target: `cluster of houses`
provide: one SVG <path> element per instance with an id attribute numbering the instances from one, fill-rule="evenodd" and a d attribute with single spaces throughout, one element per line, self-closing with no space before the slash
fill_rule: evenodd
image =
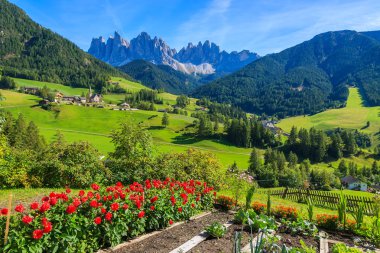
<path id="1" fill-rule="evenodd" d="M 97 107 L 103 107 L 102 102 L 103 104 L 103 98 L 102 94 L 92 93 L 92 91 L 90 87 L 88 95 L 85 97 L 77 95 L 71 96 L 66 96 L 61 92 L 58 91 L 54 93 L 54 102 L 60 104 L 86 105 L 93 104 L 93 105 L 97 105 Z M 128 103 L 124 102 L 118 106 L 114 105 L 110 105 L 111 109 L 114 110 L 139 110 L 134 108 L 133 107 L 132 109 Z M 38 94 L 40 88 L 36 87 L 22 87 L 22 91 L 25 93 L 34 95 Z M 40 101 L 40 105 L 47 105 L 51 102 L 49 100 L 44 99 Z"/>

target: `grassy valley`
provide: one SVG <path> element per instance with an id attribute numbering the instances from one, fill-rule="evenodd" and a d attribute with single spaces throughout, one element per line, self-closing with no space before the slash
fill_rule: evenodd
<path id="1" fill-rule="evenodd" d="M 301 126 L 305 128 L 309 128 L 314 127 L 323 130 L 330 130 L 336 128 L 356 129 L 364 132 L 365 133 L 371 134 L 372 140 L 375 145 L 379 143 L 380 119 L 379 115 L 380 113 L 380 106 L 366 107 L 358 88 L 349 88 L 349 94 L 345 108 L 327 110 L 320 113 L 308 116 L 304 116 L 290 117 L 282 120 L 276 125 L 289 133 L 293 125 L 294 126 Z M 366 126 L 367 122 L 371 123 L 367 128 Z"/>
<path id="2" fill-rule="evenodd" d="M 247 168 L 250 150 L 248 149 L 235 147 L 222 141 L 190 138 L 183 137 L 181 131 L 187 126 L 192 124 L 195 118 L 188 116 L 177 114 L 170 114 L 170 125 L 166 128 L 161 127 L 161 120 L 164 112 L 137 110 L 139 111 L 116 111 L 104 108 L 97 108 L 69 105 L 60 105 L 60 111 L 58 114 L 42 109 L 38 104 L 39 98 L 35 96 L 2 89 L 1 92 L 6 99 L 0 102 L 1 107 L 11 112 L 16 116 L 21 112 L 29 120 L 33 120 L 47 140 L 51 140 L 59 129 L 68 141 L 73 141 L 86 140 L 93 144 L 95 147 L 105 154 L 113 150 L 113 145 L 110 141 L 109 135 L 112 130 L 116 128 L 121 121 L 131 121 L 143 125 L 153 136 L 155 144 L 158 146 L 158 152 L 167 152 L 171 151 L 178 152 L 183 151 L 189 148 L 196 148 L 215 153 L 222 163 L 226 167 L 236 161 L 240 167 Z M 79 95 L 89 91 L 82 88 L 73 88 L 59 84 L 21 79 L 15 79 L 17 86 L 37 87 L 41 88 L 46 86 L 53 90 L 57 90 L 67 95 Z M 116 77 L 111 80 L 118 83 L 125 89 L 135 92 L 146 87 L 138 83 Z M 175 105 L 177 96 L 169 93 L 160 93 L 159 95 L 164 101 L 164 105 L 156 105 L 157 109 L 165 107 L 168 104 Z M 125 94 L 111 94 L 103 96 L 106 102 L 119 103 L 124 100 Z M 186 109 L 191 112 L 195 111 L 195 99 L 191 99 L 190 105 Z"/>

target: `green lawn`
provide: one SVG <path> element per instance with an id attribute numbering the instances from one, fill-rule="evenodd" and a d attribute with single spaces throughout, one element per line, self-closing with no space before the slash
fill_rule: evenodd
<path id="1" fill-rule="evenodd" d="M 167 128 L 161 127 L 161 120 L 164 113 L 152 111 L 115 111 L 104 108 L 96 108 L 71 105 L 61 105 L 59 114 L 57 115 L 52 112 L 47 111 L 36 105 L 39 99 L 34 96 L 6 90 L 0 90 L 6 100 L 0 102 L 0 106 L 9 111 L 16 116 L 21 112 L 29 120 L 33 120 L 39 127 L 41 132 L 48 140 L 52 140 L 58 129 L 62 132 L 68 141 L 74 141 L 85 140 L 90 142 L 100 151 L 105 154 L 113 150 L 113 145 L 108 137 L 112 130 L 118 127 L 119 123 L 123 121 L 133 122 L 141 125 L 150 131 L 158 148 L 159 152 L 181 152 L 189 148 L 197 148 L 206 151 L 213 152 L 220 160 L 225 167 L 236 161 L 240 167 L 247 168 L 250 149 L 238 148 L 218 140 L 202 140 L 182 136 L 182 130 L 187 126 L 193 123 L 195 119 L 189 116 L 174 114 L 169 114 L 170 123 Z M 174 97 L 168 96 L 167 99 L 174 99 Z"/>
<path id="2" fill-rule="evenodd" d="M 339 109 L 332 109 L 310 116 L 300 116 L 287 118 L 280 121 L 277 126 L 281 128 L 286 132 L 290 132 L 293 125 L 299 127 L 308 128 L 315 127 L 319 129 L 326 130 L 336 128 L 338 127 L 352 129 L 360 129 L 364 127 L 369 120 L 371 126 L 361 131 L 371 134 L 373 139 L 374 143 L 379 143 L 379 137 L 374 135 L 379 132 L 380 126 L 380 119 L 379 115 L 380 111 L 380 107 L 367 107 L 363 105 L 363 101 L 358 88 L 349 88 L 349 95 L 346 107 Z"/>

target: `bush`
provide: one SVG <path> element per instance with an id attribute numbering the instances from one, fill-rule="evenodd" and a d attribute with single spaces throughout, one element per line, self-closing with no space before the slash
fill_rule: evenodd
<path id="1" fill-rule="evenodd" d="M 252 204 L 252 209 L 256 212 L 254 213 L 260 214 L 264 213 L 267 206 L 267 205 L 264 204 L 256 201 Z"/>
<path id="2" fill-rule="evenodd" d="M 317 215 L 317 224 L 319 227 L 334 231 L 335 230 L 337 230 L 339 226 L 339 220 L 337 215 L 321 214 L 319 215 Z"/>
<path id="3" fill-rule="evenodd" d="M 292 207 L 288 207 L 280 205 L 281 206 L 277 206 L 272 210 L 272 214 L 277 218 L 281 218 L 291 220 L 295 220 L 298 218 L 298 214 L 297 209 Z"/>
<path id="4" fill-rule="evenodd" d="M 220 207 L 224 210 L 231 210 L 235 205 L 234 200 L 230 197 L 222 195 L 219 195 L 215 200 L 215 204 L 220 205 Z"/>
<path id="5" fill-rule="evenodd" d="M 0 252 L 93 252 L 103 247 L 115 246 L 123 240 L 136 236 L 146 231 L 150 231 L 166 227 L 176 221 L 188 219 L 201 210 L 209 209 L 212 205 L 212 188 L 203 183 L 195 181 L 180 182 L 172 179 L 166 179 L 165 181 L 153 180 L 147 180 L 142 184 L 135 182 L 130 185 L 124 186 L 120 183 L 109 187 L 100 187 L 95 184 L 91 184 L 92 190 L 86 192 L 82 190 L 75 197 L 68 188 L 66 192 L 58 193 L 53 192 L 42 198 L 42 202 L 35 202 L 31 204 L 29 213 L 21 204 L 15 208 L 17 215 L 12 215 L 8 241 L 4 247 L 2 239 L 0 243 Z M 6 219 L 4 215 L 8 210 L 0 208 L 0 231 L 4 231 Z"/>

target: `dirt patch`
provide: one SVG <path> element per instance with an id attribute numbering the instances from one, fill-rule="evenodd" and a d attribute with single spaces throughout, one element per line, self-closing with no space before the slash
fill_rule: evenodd
<path id="1" fill-rule="evenodd" d="M 233 244 L 235 231 L 241 231 L 242 238 L 241 241 L 241 248 L 242 248 L 249 243 L 250 234 L 246 231 L 242 231 L 242 227 L 243 226 L 234 224 L 229 227 L 224 237 L 219 239 L 209 238 L 203 242 L 202 242 L 195 247 L 190 251 L 188 252 L 195 253 L 227 253 L 232 252 L 233 248 Z M 256 235 L 254 232 L 253 237 L 253 239 Z"/>
<path id="2" fill-rule="evenodd" d="M 184 243 L 200 233 L 207 226 L 216 221 L 217 221 L 223 224 L 228 221 L 233 219 L 233 214 L 226 213 L 222 212 L 215 212 L 199 219 L 190 221 L 170 229 L 148 238 L 144 240 L 125 247 L 113 252 L 122 253 L 132 252 L 137 253 L 166 253 L 178 247 Z"/>
<path id="3" fill-rule="evenodd" d="M 311 246 L 317 250 L 319 253 L 319 238 L 317 237 L 308 236 L 296 235 L 293 236 L 293 235 L 285 233 L 276 233 L 277 236 L 278 234 L 281 238 L 279 245 L 281 245 L 280 246 L 285 244 L 288 247 L 301 247 L 300 241 L 303 240 L 306 245 L 310 247 Z"/>

